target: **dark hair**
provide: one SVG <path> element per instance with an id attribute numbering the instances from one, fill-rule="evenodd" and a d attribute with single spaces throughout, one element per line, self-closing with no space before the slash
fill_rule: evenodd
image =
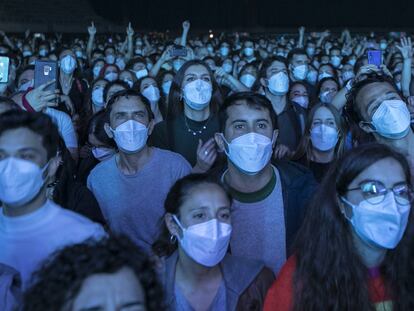
<path id="1" fill-rule="evenodd" d="M 237 105 L 241 102 L 249 107 L 264 109 L 268 111 L 272 123 L 273 129 L 278 129 L 277 119 L 276 115 L 273 109 L 271 102 L 263 95 L 253 92 L 249 91 L 247 92 L 243 92 L 235 93 L 228 97 L 226 99 L 220 109 L 218 114 L 219 120 L 220 131 L 224 133 L 226 123 L 228 116 L 227 109 L 233 105 Z"/>
<path id="2" fill-rule="evenodd" d="M 176 74 L 172 82 L 168 100 L 168 114 L 167 119 L 173 119 L 182 113 L 184 109 L 182 99 L 182 86 L 184 78 L 184 74 L 189 67 L 196 65 L 200 65 L 206 68 L 209 74 L 212 85 L 212 97 L 210 103 L 210 113 L 213 114 L 217 112 L 223 100 L 222 96 L 221 91 L 212 72 L 209 67 L 204 61 L 198 60 L 191 60 L 184 63 L 180 69 Z"/>
<path id="3" fill-rule="evenodd" d="M 295 55 L 306 55 L 308 58 L 308 56 L 305 49 L 301 48 L 295 48 L 293 49 L 289 52 L 287 57 L 288 63 L 290 63 L 292 59 Z"/>
<path id="4" fill-rule="evenodd" d="M 340 86 L 338 80 L 334 77 L 326 77 L 322 79 L 318 82 L 317 89 L 317 93 L 315 93 L 319 95 L 322 87 L 325 82 L 328 81 L 333 81 L 337 86 L 338 91 L 340 90 Z"/>
<path id="5" fill-rule="evenodd" d="M 391 78 L 386 75 L 379 75 L 375 73 L 369 74 L 366 78 L 352 84 L 352 88 L 346 96 L 347 100 L 344 111 L 347 120 L 350 126 L 353 138 L 359 143 L 371 142 L 375 140 L 374 136 L 370 133 L 364 132 L 359 126 L 359 121 L 364 121 L 361 112 L 358 107 L 356 99 L 360 91 L 366 86 L 373 83 L 382 82 L 390 84 L 395 90 L 402 97 L 395 85 L 395 82 Z"/>
<path id="6" fill-rule="evenodd" d="M 350 152 L 329 171 L 322 183 L 308 208 L 304 222 L 299 232 L 295 245 L 297 264 L 293 282 L 294 286 L 294 310 L 376 310 L 370 301 L 367 283 L 368 275 L 368 270 L 364 265 L 354 245 L 350 225 L 341 212 L 338 198 L 346 193 L 350 183 L 366 168 L 380 160 L 390 157 L 396 160 L 402 166 L 407 182 L 411 185 L 409 166 L 405 158 L 387 146 L 375 143 L 363 145 L 354 149 Z M 411 212 L 409 220 L 404 236 L 396 248 L 388 251 L 380 269 L 384 278 L 386 291 L 393 297 L 393 310 L 412 310 L 414 306 L 414 285 L 411 247 L 414 241 L 414 230 L 413 213 Z"/>
<path id="7" fill-rule="evenodd" d="M 11 98 L 3 96 L 0 96 L 0 107 L 3 106 L 7 107 L 7 110 L 20 110 L 20 108 Z"/>
<path id="8" fill-rule="evenodd" d="M 0 136 L 6 131 L 21 128 L 26 128 L 39 135 L 42 137 L 42 143 L 47 152 L 47 158 L 48 160 L 57 155 L 60 136 L 57 128 L 50 117 L 40 112 L 31 113 L 21 110 L 10 110 L 0 115 Z"/>
<path id="9" fill-rule="evenodd" d="M 178 180 L 171 188 L 165 200 L 164 205 L 165 213 L 175 214 L 180 219 L 179 210 L 191 190 L 201 185 L 208 184 L 214 184 L 219 186 L 226 194 L 231 203 L 232 199 L 230 195 L 214 177 L 206 174 L 190 174 Z M 170 238 L 170 234 L 164 223 L 164 229 L 157 241 L 153 245 L 153 251 L 160 257 L 168 256 L 175 251 L 177 247 L 176 243 L 171 243 Z"/>
<path id="10" fill-rule="evenodd" d="M 262 86 L 260 80 L 262 78 L 266 79 L 267 75 L 267 70 L 271 67 L 274 62 L 279 62 L 285 65 L 287 71 L 288 65 L 286 59 L 286 58 L 279 56 L 272 56 L 270 57 L 265 59 L 262 64 L 259 71 L 258 76 L 252 88 L 252 90 L 256 91 Z"/>
<path id="11" fill-rule="evenodd" d="M 116 148 L 116 145 L 112 139 L 108 137 L 106 133 L 104 128 L 104 124 L 107 122 L 105 110 L 101 110 L 91 117 L 88 123 L 88 134 L 92 134 L 101 142 L 105 145 L 109 147 Z"/>
<path id="12" fill-rule="evenodd" d="M 51 256 L 32 277 L 32 285 L 25 294 L 23 310 L 28 311 L 61 310 L 66 306 L 71 304 L 80 290 L 84 280 L 95 274 L 106 273 L 115 273 L 125 267 L 130 268 L 142 286 L 146 303 L 146 309 L 150 311 L 164 310 L 162 289 L 158 281 L 154 265 L 144 253 L 139 249 L 125 236 L 116 237 L 112 236 L 98 241 L 93 240 L 67 247 Z"/>
<path id="13" fill-rule="evenodd" d="M 150 122 L 153 118 L 154 120 L 154 115 L 151 109 L 151 105 L 148 99 L 138 92 L 134 90 L 130 89 L 126 89 L 117 92 L 111 97 L 106 107 L 106 122 L 109 122 L 110 118 L 109 118 L 114 104 L 122 97 L 127 97 L 125 98 L 134 97 L 138 97 L 138 98 L 144 105 L 147 111 L 149 120 Z"/>
<path id="14" fill-rule="evenodd" d="M 110 99 L 107 98 L 109 90 L 112 86 L 117 85 L 124 87 L 125 89 L 129 89 L 129 85 L 124 81 L 117 79 L 119 80 L 112 81 L 107 83 L 104 88 L 103 92 L 103 96 L 104 102 L 106 102 L 107 103 Z"/>
<path id="15" fill-rule="evenodd" d="M 341 158 L 345 151 L 345 144 L 347 132 L 347 128 L 346 123 L 344 119 L 339 112 L 333 105 L 329 104 L 318 103 L 312 107 L 308 114 L 305 126 L 304 133 L 300 141 L 296 151 L 292 159 L 293 161 L 302 159 L 305 156 L 308 163 L 311 159 L 311 154 L 312 144 L 310 138 L 310 132 L 312 127 L 313 121 L 314 116 L 318 109 L 322 107 L 326 108 L 333 114 L 338 132 L 339 139 L 335 147 L 334 158 L 336 159 Z"/>
<path id="16" fill-rule="evenodd" d="M 332 64 L 328 63 L 324 64 L 321 64 L 318 69 L 318 73 L 320 69 L 320 68 L 324 66 L 326 66 L 330 67 L 330 68 L 333 72 L 334 73 L 333 78 L 335 78 L 337 81 L 338 77 L 338 76 L 336 68 L 334 68 L 334 66 Z"/>
<path id="17" fill-rule="evenodd" d="M 139 57 L 135 57 L 128 61 L 126 65 L 125 69 L 132 70 L 135 64 L 138 63 L 144 63 L 142 64 L 146 65 L 146 61 L 145 58 L 138 56 Z"/>

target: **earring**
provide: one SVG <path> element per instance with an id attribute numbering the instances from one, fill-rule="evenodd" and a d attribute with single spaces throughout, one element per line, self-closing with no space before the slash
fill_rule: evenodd
<path id="1" fill-rule="evenodd" d="M 170 244 L 175 244 L 177 240 L 176 236 L 172 235 L 170 237 Z"/>

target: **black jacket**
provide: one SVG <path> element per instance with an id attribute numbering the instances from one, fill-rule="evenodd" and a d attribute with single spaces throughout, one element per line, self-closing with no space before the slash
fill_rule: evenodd
<path id="1" fill-rule="evenodd" d="M 288 161 L 280 161 L 272 163 L 278 170 L 281 178 L 285 220 L 286 236 L 286 241 L 287 255 L 290 256 L 292 252 L 292 245 L 303 220 L 307 206 L 317 188 L 318 185 L 313 176 L 312 172 L 302 165 Z M 221 182 L 221 177 L 227 168 L 227 164 L 209 172 L 217 181 Z"/>

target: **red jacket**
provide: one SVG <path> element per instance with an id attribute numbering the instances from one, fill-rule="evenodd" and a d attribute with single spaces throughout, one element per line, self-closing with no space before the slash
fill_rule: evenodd
<path id="1" fill-rule="evenodd" d="M 293 304 L 293 280 L 296 267 L 296 257 L 291 256 L 281 270 L 276 280 L 267 293 L 264 306 L 264 311 L 288 311 L 292 310 Z M 386 295 L 383 280 L 379 274 L 369 278 L 368 283 L 369 294 L 372 302 L 375 304 L 381 304 L 385 309 L 383 310 L 392 310 L 392 301 L 390 297 Z"/>

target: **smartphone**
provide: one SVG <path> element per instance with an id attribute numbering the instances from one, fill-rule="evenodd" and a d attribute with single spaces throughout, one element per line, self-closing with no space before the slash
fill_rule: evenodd
<path id="1" fill-rule="evenodd" d="M 173 57 L 186 57 L 187 55 L 187 49 L 185 47 L 181 46 L 174 46 L 170 51 L 170 56 Z"/>
<path id="2" fill-rule="evenodd" d="M 0 83 L 6 83 L 8 82 L 9 70 L 9 65 L 10 61 L 9 57 L 4 56 L 0 56 Z"/>
<path id="3" fill-rule="evenodd" d="M 368 60 L 368 64 L 372 64 L 377 66 L 378 68 L 381 66 L 382 62 L 382 51 L 378 50 L 368 50 L 367 53 Z"/>
<path id="4" fill-rule="evenodd" d="M 58 88 L 57 87 L 57 62 L 55 61 L 50 61 L 36 60 L 35 63 L 35 68 L 34 87 L 36 88 L 43 84 L 44 84 L 52 80 L 55 80 L 55 82 L 47 87 L 46 86 L 45 90 L 53 91 Z"/>

